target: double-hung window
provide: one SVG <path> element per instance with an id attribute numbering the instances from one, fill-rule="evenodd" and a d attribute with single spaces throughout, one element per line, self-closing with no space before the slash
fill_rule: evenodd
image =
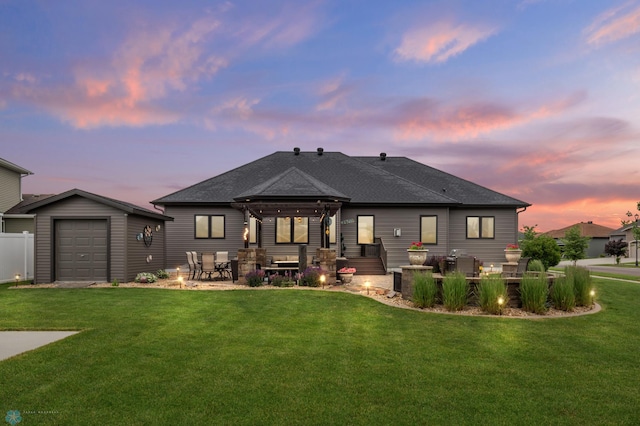
<path id="1" fill-rule="evenodd" d="M 357 244 L 373 244 L 374 242 L 375 229 L 374 228 L 374 216 L 359 215 L 357 218 Z"/>
<path id="2" fill-rule="evenodd" d="M 467 216 L 467 239 L 491 239 L 495 238 L 495 217 L 491 216 Z"/>
<path id="3" fill-rule="evenodd" d="M 200 239 L 225 239 L 225 215 L 195 215 L 195 238 Z"/>

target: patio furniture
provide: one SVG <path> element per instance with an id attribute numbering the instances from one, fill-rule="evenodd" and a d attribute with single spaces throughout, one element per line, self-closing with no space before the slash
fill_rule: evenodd
<path id="1" fill-rule="evenodd" d="M 202 258 L 201 269 L 201 277 L 206 274 L 209 279 L 213 279 L 212 274 L 217 272 L 215 261 L 214 253 L 202 253 L 201 260 Z"/>
<path id="2" fill-rule="evenodd" d="M 527 270 L 531 258 L 527 257 L 519 259 L 515 276 L 518 277 L 522 277 Z"/>
<path id="3" fill-rule="evenodd" d="M 456 271 L 463 273 L 467 277 L 472 277 L 476 276 L 477 271 L 476 266 L 476 259 L 473 257 L 456 257 Z"/>
<path id="4" fill-rule="evenodd" d="M 190 279 L 194 279 L 201 274 L 200 264 L 197 259 L 197 254 L 194 258 L 194 252 L 186 251 L 188 252 L 185 252 L 187 259 L 187 260 L 189 267 L 189 274 L 187 278 Z"/>
<path id="5" fill-rule="evenodd" d="M 223 280 L 227 278 L 233 278 L 228 253 L 228 251 L 223 251 L 219 252 L 216 252 L 215 271 L 217 272 L 219 277 Z"/>

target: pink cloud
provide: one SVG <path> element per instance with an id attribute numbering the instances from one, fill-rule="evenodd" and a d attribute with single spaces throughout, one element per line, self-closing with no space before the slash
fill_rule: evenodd
<path id="1" fill-rule="evenodd" d="M 494 34 L 498 30 L 489 27 L 480 25 L 456 24 L 449 22 L 437 22 L 423 27 L 410 29 L 403 36 L 400 45 L 396 48 L 395 53 L 398 60 L 437 63 L 445 62 L 452 57 L 457 55 Z"/>
<path id="2" fill-rule="evenodd" d="M 585 30 L 587 44 L 598 45 L 608 44 L 632 36 L 640 31 L 640 6 L 635 2 L 627 2 L 621 6 L 607 10 L 595 19 L 593 23 Z"/>

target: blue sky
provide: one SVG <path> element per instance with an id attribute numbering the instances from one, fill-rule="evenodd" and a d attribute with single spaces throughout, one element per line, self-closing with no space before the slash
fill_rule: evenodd
<path id="1" fill-rule="evenodd" d="M 533 204 L 521 217 L 520 224 L 551 231 L 584 220 L 615 227 L 640 198 L 638 183 L 640 92 L 640 0 L 622 1 L 557 0 L 429 1 L 212 1 L 0 1 L 0 157 L 35 172 L 24 180 L 24 193 L 55 193 L 77 188 L 146 206 L 149 201 L 279 150 L 322 148 L 351 155 L 406 156 Z"/>

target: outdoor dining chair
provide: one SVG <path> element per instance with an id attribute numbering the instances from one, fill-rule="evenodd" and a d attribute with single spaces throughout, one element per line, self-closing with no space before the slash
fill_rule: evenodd
<path id="1" fill-rule="evenodd" d="M 213 279 L 212 274 L 216 272 L 216 267 L 214 255 L 213 253 L 202 253 L 201 260 L 201 276 L 207 275 L 209 279 Z"/>
<path id="2" fill-rule="evenodd" d="M 197 279 L 195 278 L 201 274 L 201 272 L 200 265 L 197 259 L 197 255 L 194 256 L 194 252 L 186 251 L 188 252 L 185 252 L 187 258 L 187 262 L 189 266 L 189 274 L 188 279 Z"/>
<path id="3" fill-rule="evenodd" d="M 228 251 L 220 251 L 216 253 L 216 260 L 215 265 L 216 271 L 223 280 L 227 277 L 232 277 L 229 255 L 228 257 Z"/>

